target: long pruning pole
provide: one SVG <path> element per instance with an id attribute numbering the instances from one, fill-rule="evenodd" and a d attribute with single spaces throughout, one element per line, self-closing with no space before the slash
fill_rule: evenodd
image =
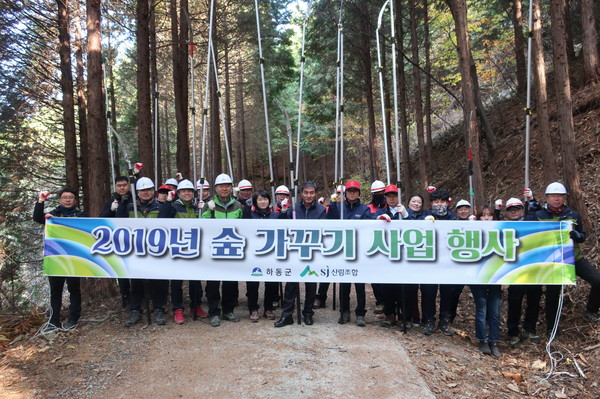
<path id="1" fill-rule="evenodd" d="M 530 188 L 529 172 L 530 140 L 530 130 L 531 108 L 531 76 L 532 52 L 533 22 L 533 0 L 529 2 L 528 34 L 527 65 L 527 87 L 526 110 L 526 125 L 525 138 L 525 167 L 524 171 L 525 175 L 524 180 L 524 188 Z"/>
<path id="2" fill-rule="evenodd" d="M 158 124 L 159 99 L 158 84 L 156 81 L 155 83 L 153 94 L 153 110 L 154 114 L 153 116 L 154 124 L 153 128 L 154 138 L 153 142 L 154 152 L 154 181 L 155 187 L 159 187 L 158 168 L 158 155 L 159 151 L 158 144 L 159 146 L 158 135 L 159 135 Z"/>
<path id="3" fill-rule="evenodd" d="M 294 198 L 297 198 L 299 169 L 301 138 L 301 126 L 303 102 L 303 84 L 305 60 L 305 36 L 307 19 L 309 17 L 312 4 L 312 1 L 309 1 L 303 22 L 302 31 L 301 49 L 300 66 L 299 100 L 298 105 L 297 137 L 296 150 L 296 160 L 295 177 L 293 182 Z M 293 211 L 293 218 L 296 219 L 295 211 Z"/>
<path id="4" fill-rule="evenodd" d="M 335 131 L 335 155 L 334 178 L 333 188 L 336 189 L 338 182 L 339 154 L 339 130 L 340 108 L 340 81 L 344 80 L 341 74 L 341 58 L 343 58 L 341 51 L 341 43 L 343 39 L 342 9 L 343 4 L 343 0 L 340 0 L 340 6 L 338 23 L 337 28 L 337 47 L 336 70 L 336 108 Z"/>
<path id="5" fill-rule="evenodd" d="M 201 179 L 199 193 L 199 199 L 202 200 L 203 196 L 203 189 L 205 178 L 205 165 L 206 143 L 207 125 L 208 105 L 209 83 L 210 79 L 211 53 L 212 36 L 213 30 L 212 28 L 213 24 L 214 4 L 214 0 L 211 0 L 210 6 L 209 23 L 209 30 L 207 56 L 206 65 L 207 63 L 205 86 L 205 93 L 203 107 L 202 143 L 201 146 Z M 200 218 L 202 214 L 202 209 L 199 209 L 198 216 Z"/>
<path id="6" fill-rule="evenodd" d="M 469 120 L 467 121 L 468 125 L 468 153 L 467 168 L 469 187 L 470 210 L 470 214 L 473 215 L 475 206 L 474 201 L 473 176 L 473 167 L 472 144 L 472 138 L 471 123 L 473 116 L 473 111 L 470 112 Z"/>
<path id="7" fill-rule="evenodd" d="M 390 0 L 386 0 L 379 12 L 378 21 L 376 32 L 376 38 L 379 76 L 380 92 L 380 96 L 383 124 L 382 122 L 384 141 L 384 147 L 386 167 L 386 171 L 387 185 L 391 184 L 389 162 L 389 153 L 387 135 L 388 134 L 385 121 L 386 119 L 386 113 L 384 95 L 383 75 L 384 71 L 382 63 L 382 54 L 380 40 L 384 11 L 390 2 Z"/>
<path id="8" fill-rule="evenodd" d="M 110 109 L 108 88 L 106 74 L 106 67 L 103 67 L 103 81 L 105 89 L 105 103 L 106 111 L 107 129 L 108 141 L 110 160 L 111 185 L 115 183 L 115 173 L 114 171 L 115 167 L 114 150 L 112 140 L 112 132 L 113 130 L 111 120 L 111 113 Z M 102 53 L 102 63 L 106 65 L 106 59 Z"/>
<path id="9" fill-rule="evenodd" d="M 275 101 L 282 112 L 286 123 L 286 129 L 288 137 L 289 148 L 290 176 L 290 182 L 293 182 L 294 178 L 293 150 L 293 136 L 291 124 L 289 115 L 287 111 L 280 101 L 276 97 Z M 295 219 L 296 196 L 295 198 L 295 194 L 291 205 L 292 207 L 292 212 Z"/>
<path id="10" fill-rule="evenodd" d="M 216 58 L 214 47 L 211 42 L 209 45 L 213 60 L 213 68 L 214 72 L 217 91 L 219 109 L 221 117 L 221 122 L 224 135 L 224 139 L 226 150 L 227 159 L 229 172 L 230 177 L 233 179 L 233 171 L 231 155 L 227 132 L 227 128 L 225 118 L 225 114 L 222 99 L 219 81 L 218 80 L 218 74 Z"/>
<path id="11" fill-rule="evenodd" d="M 272 199 L 275 200 L 275 196 L 274 177 L 272 156 L 270 132 L 268 115 L 267 94 L 265 80 L 264 65 L 264 61 L 262 50 L 260 23 L 258 0 L 255 0 L 255 7 L 257 26 L 257 31 L 259 55 L 259 60 L 261 75 L 262 90 L 265 122 L 267 141 L 268 154 L 269 162 L 270 182 Z"/>
<path id="12" fill-rule="evenodd" d="M 401 169 L 400 146 L 398 108 L 398 94 L 397 71 L 396 39 L 395 36 L 395 18 L 394 14 L 393 1 L 390 1 L 390 16 L 391 32 L 392 54 L 392 66 L 393 86 L 394 108 L 394 125 L 395 131 L 396 153 L 396 175 L 398 194 L 399 201 L 401 204 L 402 194 Z"/>
<path id="13" fill-rule="evenodd" d="M 189 37 L 186 43 L 189 47 L 188 56 L 190 72 L 190 84 L 191 100 L 190 109 L 192 116 L 192 151 L 193 173 L 193 181 L 195 185 L 197 181 L 197 163 L 196 144 L 197 140 L 196 129 L 196 118 L 195 95 L 195 85 L 194 62 L 194 51 L 195 47 L 194 38 L 194 32 L 190 18 L 187 9 L 182 9 L 188 22 Z"/>

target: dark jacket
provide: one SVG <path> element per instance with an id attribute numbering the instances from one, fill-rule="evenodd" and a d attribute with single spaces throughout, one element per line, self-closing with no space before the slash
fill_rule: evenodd
<path id="1" fill-rule="evenodd" d="M 77 206 L 66 208 L 60 204 L 53 210 L 47 213 L 55 217 L 86 217 L 87 215 L 82 211 L 77 208 Z M 46 213 L 44 211 L 44 207 L 45 203 L 36 202 L 34 209 L 33 216 L 34 221 L 41 224 L 45 224 L 46 219 L 45 218 Z"/>
<path id="2" fill-rule="evenodd" d="M 558 213 L 551 211 L 546 204 L 538 210 L 526 214 L 524 218 L 525 221 L 573 221 L 573 230 L 579 232 L 580 239 L 574 240 L 575 259 L 578 260 L 583 258 L 578 244 L 584 242 L 586 238 L 586 233 L 583 227 L 579 213 L 577 211 L 573 210 L 566 206 Z"/>
<path id="3" fill-rule="evenodd" d="M 359 200 L 353 203 L 347 201 L 344 201 L 343 218 L 346 220 L 373 219 L 373 216 L 370 211 L 369 207 L 363 204 Z M 329 209 L 327 215 L 327 219 L 340 219 L 340 203 L 333 203 L 329 205 Z"/>
<path id="4" fill-rule="evenodd" d="M 149 201 L 144 201 L 138 200 L 137 207 L 137 218 L 149 218 L 168 217 L 168 208 L 159 203 L 154 197 Z M 123 218 L 136 218 L 133 203 L 129 203 L 121 202 L 116 212 L 116 217 Z M 159 215 L 162 210 L 163 214 Z"/>
<path id="5" fill-rule="evenodd" d="M 242 219 L 275 219 L 288 218 L 286 217 L 282 217 L 282 214 L 280 212 L 274 211 L 270 208 L 265 209 L 267 210 L 254 209 L 253 211 L 252 207 L 246 207 L 243 214 Z"/>
<path id="6" fill-rule="evenodd" d="M 432 216 L 437 220 L 457 220 L 455 213 L 450 210 L 447 211 L 446 215 L 442 216 L 440 216 L 433 214 L 431 210 L 427 210 L 429 211 L 424 211 L 423 214 L 422 219 L 423 219 L 428 216 Z"/>
<path id="7" fill-rule="evenodd" d="M 396 212 L 394 215 L 390 210 L 390 206 L 384 206 L 386 207 L 380 209 L 374 214 L 374 218 L 376 218 L 381 215 L 385 214 L 389 216 L 391 220 L 396 220 L 405 219 L 400 217 L 401 216 L 400 212 Z M 407 220 L 411 219 L 410 212 L 409 215 L 406 219 Z"/>
<path id="8" fill-rule="evenodd" d="M 326 208 L 314 201 L 308 208 L 304 206 L 304 201 L 301 201 L 296 204 L 295 208 L 296 214 L 296 219 L 326 219 Z M 287 212 L 287 217 L 291 219 L 293 218 L 292 208 L 289 208 Z"/>

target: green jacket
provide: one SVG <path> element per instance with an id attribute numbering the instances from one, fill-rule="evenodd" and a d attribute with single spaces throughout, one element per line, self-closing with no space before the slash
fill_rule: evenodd
<path id="1" fill-rule="evenodd" d="M 172 205 L 175 211 L 174 218 L 198 218 L 198 213 L 197 209 L 193 204 L 189 202 L 185 202 L 178 198 Z"/>
<path id="2" fill-rule="evenodd" d="M 241 219 L 243 214 L 242 205 L 234 198 L 231 196 L 226 204 L 222 204 L 220 200 L 215 196 L 213 200 L 216 206 L 214 210 L 210 210 L 206 203 L 202 210 L 202 218 L 227 219 Z"/>

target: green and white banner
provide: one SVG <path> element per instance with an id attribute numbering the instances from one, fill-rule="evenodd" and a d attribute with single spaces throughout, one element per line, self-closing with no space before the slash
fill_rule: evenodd
<path id="1" fill-rule="evenodd" d="M 49 275 L 97 277 L 202 280 L 398 283 L 485 284 L 575 284 L 574 245 L 569 237 L 572 222 L 436 221 L 326 220 L 278 220 L 142 219 L 52 218 L 46 221 L 44 253 L 44 272 Z"/>

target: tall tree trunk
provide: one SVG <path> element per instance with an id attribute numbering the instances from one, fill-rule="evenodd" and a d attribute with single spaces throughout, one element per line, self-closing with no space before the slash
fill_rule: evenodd
<path id="1" fill-rule="evenodd" d="M 585 82 L 588 83 L 598 84 L 600 80 L 600 64 L 598 50 L 598 39 L 594 15 L 594 2 L 591 0 L 581 0 L 581 12 L 583 33 L 582 36 L 582 44 L 584 67 Z"/>
<path id="2" fill-rule="evenodd" d="M 513 25 L 514 33 L 516 64 L 517 90 L 518 95 L 524 98 L 526 94 L 526 80 L 527 68 L 525 54 L 526 40 L 523 31 L 523 25 L 522 0 L 513 0 L 513 12 L 511 16 Z"/>
<path id="3" fill-rule="evenodd" d="M 543 168 L 543 180 L 544 185 L 548 185 L 556 179 L 555 174 L 556 166 L 552 143 L 549 118 L 546 76 L 542 32 L 542 17 L 540 0 L 533 0 L 533 30 L 532 51 L 534 70 L 537 121 L 538 125 L 538 139 Z"/>
<path id="4" fill-rule="evenodd" d="M 475 99 L 475 103 L 477 108 L 477 115 L 480 119 L 482 123 L 483 130 L 488 144 L 488 154 L 490 158 L 493 158 L 496 148 L 496 142 L 492 124 L 487 114 L 482 100 L 480 94 L 478 77 L 475 63 L 472 57 L 470 61 L 471 65 L 471 75 L 473 79 L 473 87 Z"/>
<path id="5" fill-rule="evenodd" d="M 57 0 L 58 14 L 59 50 L 60 58 L 61 80 L 64 137 L 65 141 L 65 156 L 66 178 L 67 185 L 78 193 L 79 191 L 77 147 L 77 139 L 75 121 L 74 101 L 73 94 L 74 89 L 71 65 L 70 24 L 68 0 Z"/>
<path id="6" fill-rule="evenodd" d="M 76 60 L 77 91 L 78 117 L 80 144 L 80 154 L 82 155 L 79 159 L 81 167 L 83 199 L 83 209 L 89 209 L 90 187 L 90 178 L 88 162 L 82 159 L 82 157 L 89 147 L 89 142 L 87 130 L 87 110 L 86 85 L 84 74 L 85 65 L 83 59 L 83 53 L 84 51 L 82 42 L 83 34 L 81 26 L 81 20 L 80 16 L 82 11 L 80 7 L 79 2 L 75 0 L 74 3 L 75 46 L 76 50 L 75 54 Z"/>
<path id="7" fill-rule="evenodd" d="M 237 72 L 237 78 L 238 76 L 236 91 L 236 128 L 238 135 L 238 144 L 237 148 L 238 152 L 237 160 L 238 164 L 238 170 L 241 176 L 248 176 L 248 171 L 246 153 L 245 126 L 244 103 L 244 76 L 242 62 L 241 58 L 238 59 Z"/>
<path id="8" fill-rule="evenodd" d="M 173 45 L 172 49 L 173 69 L 173 79 L 175 106 L 175 112 L 177 129 L 176 162 L 177 170 L 186 176 L 189 176 L 190 166 L 190 157 L 188 127 L 188 95 L 187 78 L 188 74 L 187 63 L 187 45 L 185 41 L 187 38 L 187 21 L 185 21 L 185 16 L 182 11 L 181 24 L 179 20 L 177 0 L 170 0 L 171 29 L 171 38 Z M 184 0 L 182 0 L 180 6 L 183 10 L 184 4 Z"/>
<path id="9" fill-rule="evenodd" d="M 550 7 L 552 28 L 553 58 L 555 77 L 555 84 L 558 118 L 558 126 L 561 139 L 562 169 L 566 185 L 569 191 L 569 203 L 580 213 L 585 227 L 590 227 L 589 219 L 583 198 L 578 171 L 572 110 L 572 103 L 570 87 L 569 68 L 566 44 L 566 37 L 565 0 L 551 0 Z"/>
<path id="10" fill-rule="evenodd" d="M 149 53 L 149 11 L 148 0 L 137 0 L 136 5 L 136 13 L 137 17 L 136 26 L 136 61 L 137 71 L 136 75 L 137 91 L 137 107 L 138 148 L 140 161 L 144 164 L 144 169 L 143 174 L 153 179 L 154 164 L 151 122 L 152 118 L 151 107 L 150 82 Z"/>
<path id="11" fill-rule="evenodd" d="M 88 113 L 87 117 L 89 140 L 86 152 L 82 154 L 82 161 L 88 161 L 89 173 L 90 193 L 88 215 L 98 215 L 102 208 L 104 200 L 109 196 L 109 171 L 106 114 L 105 114 L 102 65 L 101 26 L 100 0 L 87 0 L 87 26 L 88 36 L 87 40 L 88 60 Z"/>
<path id="12" fill-rule="evenodd" d="M 370 181 L 374 180 L 379 173 L 379 163 L 377 151 L 376 127 L 374 107 L 372 72 L 371 45 L 372 39 L 369 33 L 373 30 L 370 21 L 370 16 L 369 5 L 363 2 L 359 2 L 358 6 L 360 11 L 361 27 L 361 31 L 359 45 L 359 55 L 360 63 L 364 78 L 363 81 L 363 92 L 366 99 L 367 109 L 368 127 L 369 131 L 368 136 L 368 140 L 370 164 Z"/>
<path id="13" fill-rule="evenodd" d="M 409 0 L 411 43 L 413 70 L 413 91 L 415 110 L 415 120 L 416 124 L 419 153 L 419 167 L 420 185 L 424 187 L 428 186 L 427 166 L 427 153 L 425 147 L 425 137 L 423 120 L 422 99 L 421 85 L 419 63 L 419 45 L 417 31 L 418 17 L 416 8 L 414 3 Z"/>
<path id="14" fill-rule="evenodd" d="M 153 142 L 157 143 L 152 147 L 154 151 L 153 155 L 157 161 L 155 166 L 158 180 L 154 184 L 159 184 L 163 181 L 161 172 L 162 168 L 162 161 L 160 133 L 160 114 L 158 108 L 159 93 L 158 86 L 157 53 L 156 17 L 157 0 L 150 0 L 150 22 L 149 26 L 150 56 L 150 70 L 152 99 L 152 128 Z"/>
<path id="15" fill-rule="evenodd" d="M 398 83 L 399 97 L 398 101 L 399 111 L 399 119 L 401 138 L 401 156 L 398 162 L 401 162 L 401 177 L 396 176 L 396 180 L 402 182 L 407 193 L 406 199 L 415 192 L 411 180 L 413 176 L 410 159 L 410 146 L 408 136 L 407 102 L 406 95 L 407 90 L 405 69 L 404 56 L 404 37 L 403 18 L 399 17 L 395 19 L 396 25 L 397 38 L 396 43 L 399 54 L 397 58 L 398 62 Z M 402 2 L 397 2 L 397 16 L 403 15 L 402 8 Z"/>
<path id="16" fill-rule="evenodd" d="M 107 94 L 109 99 L 110 113 L 109 117 L 112 128 L 117 129 L 116 110 L 116 101 L 114 83 L 113 65 L 115 57 L 115 53 L 111 45 L 111 38 L 110 31 L 108 31 L 108 48 L 107 55 L 105 56 L 108 75 L 108 87 Z M 121 175 L 119 159 L 120 159 L 119 152 L 119 145 L 116 139 L 112 141 L 112 149 L 115 161 L 114 168 L 115 177 Z M 108 134 L 113 134 L 109 130 Z"/>
<path id="17" fill-rule="evenodd" d="M 447 0 L 452 12 L 454 18 L 458 49 L 459 59 L 459 64 L 461 72 L 461 84 L 463 95 L 463 115 L 466 129 L 470 134 L 470 138 L 473 160 L 473 178 L 475 206 L 483 205 L 486 197 L 484 189 L 482 171 L 480 159 L 480 129 L 477 117 L 470 117 L 477 112 L 475 101 L 475 91 L 473 85 L 474 80 L 471 71 L 471 58 L 470 41 L 467 26 L 467 9 L 465 0 Z"/>
<path id="18" fill-rule="evenodd" d="M 571 19 L 571 14 L 569 0 L 564 1 L 564 13 L 565 23 L 566 45 L 566 51 L 569 62 L 573 62 L 576 58 L 575 54 L 573 33 L 571 27 L 572 26 Z"/>
<path id="19" fill-rule="evenodd" d="M 433 154 L 433 148 L 431 108 L 431 59 L 430 55 L 431 49 L 429 23 L 430 25 L 428 14 L 428 0 L 423 0 L 423 18 L 424 24 L 423 28 L 424 32 L 425 74 L 425 99 L 424 103 L 425 127 L 427 142 L 426 144 L 428 163 L 427 175 L 431 177 L 436 166 Z"/>

